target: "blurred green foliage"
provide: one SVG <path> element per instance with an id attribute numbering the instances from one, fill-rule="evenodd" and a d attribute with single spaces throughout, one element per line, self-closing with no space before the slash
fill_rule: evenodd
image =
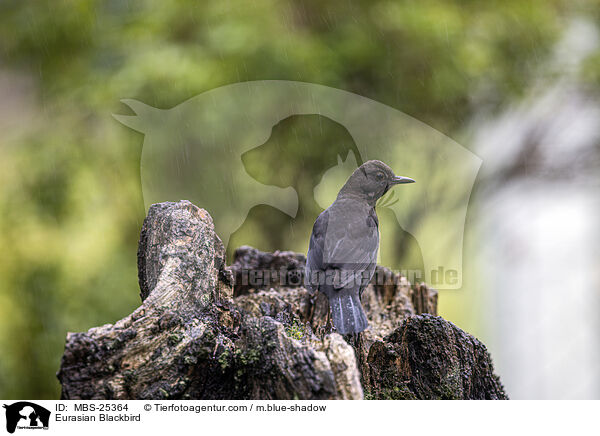
<path id="1" fill-rule="evenodd" d="M 51 0 L 30 2 L 7 0 L 0 3 L 0 91 L 5 94 L 0 102 L 0 327 L 0 398 L 58 398 L 60 388 L 55 378 L 67 331 L 82 331 L 99 324 L 112 323 L 132 311 L 138 304 L 136 254 L 138 233 L 145 214 L 139 178 L 139 162 L 143 136 L 117 123 L 110 114 L 127 112 L 118 100 L 131 97 L 156 107 L 168 108 L 209 89 L 234 82 L 264 79 L 282 79 L 312 82 L 351 91 L 392 106 L 451 136 L 459 136 L 463 125 L 482 109 L 492 110 L 521 95 L 570 18 L 578 14 L 597 18 L 600 8 L 595 1 L 551 0 L 444 0 L 392 1 L 388 0 L 278 1 L 237 2 L 233 1 Z M 309 193 L 324 162 L 335 161 L 335 155 L 322 158 L 322 142 L 344 140 L 344 132 L 332 125 L 319 140 L 301 139 L 306 147 L 298 148 L 293 126 L 306 120 L 291 120 L 276 140 L 302 163 L 301 167 L 271 169 L 268 159 L 246 156 L 249 173 L 286 187 L 292 180 L 300 191 Z M 253 241 L 236 236 L 233 241 L 284 249 L 281 239 L 267 240 L 286 230 L 284 220 L 281 228 L 265 228 L 265 219 L 273 210 L 253 210 L 247 225 Z M 600 62 L 591 62 L 585 77 L 597 82 Z M 317 213 L 314 203 L 306 206 L 307 219 Z M 402 249 L 390 261 L 401 262 Z"/>

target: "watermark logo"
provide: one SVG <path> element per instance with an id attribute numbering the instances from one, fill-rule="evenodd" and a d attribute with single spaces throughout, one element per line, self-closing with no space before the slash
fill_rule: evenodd
<path id="1" fill-rule="evenodd" d="M 391 192 L 383 204 L 392 211 L 399 226 L 414 237 L 418 244 L 423 258 L 423 280 L 440 289 L 459 289 L 462 285 L 462 256 L 464 225 L 471 191 L 481 163 L 478 157 L 451 139 L 427 125 L 391 107 L 352 93 L 316 84 L 287 81 L 254 81 L 229 85 L 208 91 L 169 109 L 158 109 L 135 100 L 123 100 L 137 115 L 113 115 L 122 124 L 145 134 L 141 160 L 142 191 L 146 208 L 155 203 L 185 199 L 208 210 L 214 219 L 216 230 L 226 246 L 232 234 L 243 225 L 252 207 L 267 204 L 294 218 L 298 210 L 298 194 L 294 188 L 261 183 L 247 172 L 242 159 L 243 154 L 268 142 L 275 127 L 290 117 L 316 114 L 336 122 L 346 129 L 353 142 L 352 151 L 324 174 L 321 182 L 314 189 L 314 199 L 323 209 L 330 205 L 346 179 L 360 163 L 373 159 L 384 161 L 398 174 L 412 177 L 417 183 L 398 192 Z"/>
<path id="2" fill-rule="evenodd" d="M 43 407 L 31 402 L 26 402 L 24 401 L 2 406 L 6 409 L 6 429 L 10 434 L 14 433 L 16 429 L 20 429 L 32 430 L 41 429 L 48 430 L 50 417 L 51 412 Z"/>

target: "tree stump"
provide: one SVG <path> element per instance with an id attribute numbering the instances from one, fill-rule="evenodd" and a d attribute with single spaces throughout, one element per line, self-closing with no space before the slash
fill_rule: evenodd
<path id="1" fill-rule="evenodd" d="M 507 399 L 501 384 L 494 372 L 490 356 L 482 343 L 435 314 L 437 310 L 437 292 L 424 284 L 412 285 L 404 278 L 379 265 L 372 282 L 363 293 L 362 302 L 370 322 L 370 328 L 352 340 L 325 330 L 328 301 L 322 294 L 312 294 L 302 286 L 305 256 L 291 252 L 264 253 L 248 246 L 236 250 L 233 266 L 225 266 L 225 251 L 208 213 L 187 201 L 155 204 L 149 210 L 141 231 L 138 255 L 138 270 L 142 305 L 132 313 L 115 324 L 92 328 L 86 333 L 68 333 L 58 378 L 62 386 L 62 399 L 321 399 L 404 398 Z"/>

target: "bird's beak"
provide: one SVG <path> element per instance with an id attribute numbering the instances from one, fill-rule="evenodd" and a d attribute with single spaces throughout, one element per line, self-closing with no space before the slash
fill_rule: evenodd
<path id="1" fill-rule="evenodd" d="M 411 178 L 399 176 L 397 176 L 392 179 L 391 185 L 404 184 L 411 183 L 415 183 L 415 180 Z"/>

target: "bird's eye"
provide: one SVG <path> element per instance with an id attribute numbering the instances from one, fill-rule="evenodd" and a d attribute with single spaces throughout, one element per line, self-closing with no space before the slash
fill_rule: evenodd
<path id="1" fill-rule="evenodd" d="M 379 171 L 376 175 L 376 179 L 379 180 L 383 180 L 384 176 L 384 174 L 380 172 Z"/>

